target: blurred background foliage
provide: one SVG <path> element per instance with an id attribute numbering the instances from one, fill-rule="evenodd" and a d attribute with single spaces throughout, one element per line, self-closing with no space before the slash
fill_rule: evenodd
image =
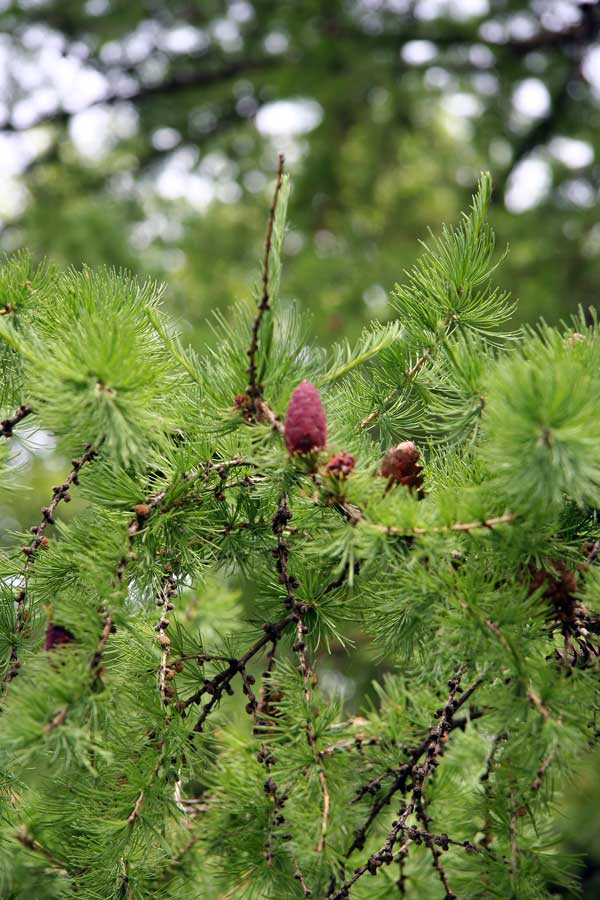
<path id="1" fill-rule="evenodd" d="M 496 186 L 491 217 L 500 247 L 510 243 L 510 252 L 498 273 L 498 282 L 518 297 L 518 320 L 559 320 L 581 305 L 594 305 L 600 276 L 600 223 L 596 220 L 600 175 L 600 6 L 573 0 L 273 0 L 0 0 L 0 246 L 8 252 L 27 246 L 36 258 L 50 256 L 59 266 L 111 264 L 169 283 L 164 302 L 190 342 L 200 348 L 210 337 L 209 316 L 250 293 L 256 274 L 277 153 L 284 151 L 293 180 L 289 228 L 284 247 L 283 295 L 313 317 L 312 331 L 323 341 L 355 336 L 366 321 L 389 316 L 388 293 L 418 253 L 418 240 L 461 213 L 482 169 L 490 169 Z M 11 443 L 15 453 L 14 490 L 3 496 L 0 521 L 4 544 L 39 518 L 39 509 L 66 462 L 55 457 L 49 435 L 29 441 L 26 431 Z M 586 898 L 600 897 L 600 760 L 597 756 L 573 786 L 572 804 L 559 811 L 569 847 L 585 856 Z M 349 669 L 341 653 L 322 663 L 324 680 L 345 687 L 355 708 L 375 667 L 365 650 L 363 668 Z"/>

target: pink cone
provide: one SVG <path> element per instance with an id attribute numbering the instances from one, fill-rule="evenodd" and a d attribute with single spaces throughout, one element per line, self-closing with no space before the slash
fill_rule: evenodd
<path id="1" fill-rule="evenodd" d="M 327 436 L 327 430 L 325 414 L 321 401 L 318 389 L 311 382 L 303 381 L 292 393 L 288 404 L 285 421 L 284 432 L 285 445 L 290 453 L 299 454 L 306 453 L 325 447 Z"/>

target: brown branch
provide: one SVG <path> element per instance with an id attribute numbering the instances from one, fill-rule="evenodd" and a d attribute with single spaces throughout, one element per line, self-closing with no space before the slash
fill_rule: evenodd
<path id="1" fill-rule="evenodd" d="M 132 810 L 128 816 L 126 821 L 128 825 L 132 825 L 139 816 L 140 810 L 145 794 L 145 789 L 142 789 L 137 797 Z"/>
<path id="2" fill-rule="evenodd" d="M 166 572 L 160 597 L 162 612 L 157 628 L 158 635 L 162 648 L 161 661 L 159 669 L 159 689 L 165 703 L 172 696 L 167 662 L 170 642 L 166 632 L 168 625 L 166 614 L 172 607 L 171 601 L 176 589 L 171 572 Z M 163 504 L 168 491 L 162 490 L 152 495 L 136 507 L 136 515 L 128 522 L 128 531 L 130 550 L 128 557 L 121 559 L 115 574 L 117 582 L 122 582 L 129 559 L 133 557 L 133 544 L 137 535 L 142 531 L 151 512 Z M 219 462 L 209 461 L 196 469 L 191 470 L 180 476 L 184 481 L 190 483 L 214 473 L 222 476 L 231 468 L 244 465 L 252 465 L 239 457 Z M 115 631 L 112 614 L 105 610 L 101 632 L 90 665 L 90 670 L 93 681 L 102 677 L 102 665 L 106 643 L 111 633 Z M 75 476 L 72 471 L 63 484 L 54 488 L 54 500 L 62 499 L 69 500 L 67 491 L 70 483 L 77 483 L 77 473 L 82 464 L 83 456 L 81 460 L 73 460 Z M 46 733 L 63 724 L 68 714 L 68 707 L 63 707 L 45 726 Z M 53 509 L 51 504 L 42 521 L 43 529 L 52 518 Z M 89 449 L 90 460 L 96 452 Z M 144 791 L 138 799 L 141 805 Z M 140 806 L 135 808 L 135 819 Z"/>
<path id="3" fill-rule="evenodd" d="M 355 749 L 360 753 L 364 747 L 369 746 L 378 745 L 382 742 L 378 737 L 365 738 L 358 736 L 343 740 L 319 750 L 319 756 L 329 756 L 339 752 Z"/>
<path id="4" fill-rule="evenodd" d="M 177 476 L 173 484 L 180 481 L 186 484 L 193 484 L 199 480 L 205 480 L 212 474 L 216 474 L 221 478 L 229 469 L 246 466 L 255 467 L 253 463 L 239 456 L 228 460 L 209 460 Z M 168 487 L 148 496 L 134 507 L 135 516 L 128 522 L 128 531 L 131 546 L 135 538 L 144 528 L 152 512 L 156 509 L 162 507 L 167 495 Z M 173 507 L 182 502 L 178 499 L 173 502 Z"/>
<path id="5" fill-rule="evenodd" d="M 303 892 L 303 896 L 306 900 L 310 900 L 312 893 L 308 887 L 304 879 L 298 863 L 297 861 L 294 861 L 294 878 L 298 881 Z"/>
<path id="6" fill-rule="evenodd" d="M 405 825 L 400 827 L 400 830 L 404 832 L 410 840 L 417 842 L 423 841 L 427 845 L 431 844 L 442 848 L 442 850 L 448 850 L 450 846 L 454 846 L 465 849 L 468 853 L 474 853 L 483 854 L 482 848 L 467 840 L 460 840 L 451 839 L 446 833 L 436 834 L 426 830 L 421 830 L 412 826 Z M 444 885 L 451 896 L 456 896 Z M 449 900 L 449 898 L 444 899 Z"/>
<path id="7" fill-rule="evenodd" d="M 268 866 L 272 866 L 274 862 L 273 849 L 273 833 L 274 827 L 283 825 L 285 821 L 282 811 L 288 799 L 287 794 L 282 791 L 271 775 L 271 771 L 275 763 L 273 748 L 264 741 L 255 757 L 263 766 L 266 773 L 263 789 L 266 795 L 270 797 L 271 803 L 271 826 L 268 831 L 263 853 Z M 265 709 L 254 693 L 255 678 L 241 668 L 240 673 L 243 684 L 243 691 L 248 699 L 246 706 L 246 712 L 253 716 L 254 724 L 254 734 L 265 734 L 269 724 L 269 720 L 264 717 Z M 269 676 L 277 641 L 274 640 L 269 660 Z"/>
<path id="8" fill-rule="evenodd" d="M 356 869 L 352 877 L 345 882 L 338 891 L 329 895 L 328 900 L 347 900 L 351 886 L 368 871 L 372 874 L 376 874 L 378 868 L 394 860 L 393 848 L 399 836 L 406 828 L 407 819 L 416 809 L 421 800 L 423 784 L 438 765 L 438 757 L 443 754 L 445 741 L 452 728 L 454 714 L 472 695 L 483 682 L 483 678 L 479 676 L 458 698 L 462 669 L 449 682 L 450 691 L 444 707 L 437 711 L 436 717 L 440 720 L 433 725 L 424 741 L 412 752 L 410 760 L 399 768 L 397 776 L 393 784 L 384 797 L 375 801 L 363 826 L 356 832 L 353 843 L 345 855 L 349 857 L 355 849 L 361 849 L 364 845 L 368 829 L 378 814 L 389 802 L 393 794 L 400 790 L 404 793 L 408 781 L 412 780 L 412 796 L 408 803 L 402 805 L 397 818 L 383 846 L 368 858 L 366 863 Z M 418 761 L 425 755 L 423 763 Z"/>
<path id="9" fill-rule="evenodd" d="M 90 665 L 90 671 L 94 679 L 100 679 L 103 671 L 102 666 L 106 644 L 111 633 L 114 633 L 115 629 L 111 613 L 106 613 L 102 623 L 102 629 Z"/>
<path id="10" fill-rule="evenodd" d="M 3 690 L 2 699 L 4 699 L 10 683 L 18 673 L 20 666 L 17 643 L 25 625 L 25 602 L 27 597 L 28 577 L 36 554 L 39 548 L 47 546 L 48 542 L 45 532 L 48 525 L 55 524 L 54 514 L 61 500 L 67 503 L 72 499 L 69 492 L 72 486 L 79 484 L 78 476 L 81 469 L 85 464 L 90 462 L 97 456 L 97 450 L 89 444 L 80 458 L 75 458 L 71 461 L 72 467 L 62 484 L 53 486 L 53 496 L 48 506 L 42 508 L 42 518 L 38 525 L 31 528 L 33 536 L 29 544 L 22 547 L 21 552 L 25 555 L 26 560 L 23 572 L 23 582 L 15 597 L 16 604 L 15 621 L 15 641 L 12 646 L 8 669 L 3 677 Z M 26 409 L 30 411 L 28 407 L 20 407 L 21 410 Z M 24 418 L 27 412 L 20 416 Z"/>
<path id="11" fill-rule="evenodd" d="M 32 413 L 32 409 L 26 404 L 20 404 L 12 417 L 0 420 L 0 436 L 10 438 L 13 434 L 14 427 Z"/>
<path id="12" fill-rule="evenodd" d="M 167 616 L 174 607 L 173 600 L 177 592 L 177 582 L 173 575 L 171 566 L 167 563 L 161 582 L 156 601 L 156 605 L 160 608 L 160 618 L 155 628 L 161 648 L 161 657 L 158 672 L 158 687 L 162 703 L 167 706 L 174 695 L 174 689 L 170 682 L 176 672 L 167 664 L 170 650 L 170 640 L 166 632 L 170 624 Z M 163 753 L 165 745 L 165 736 L 159 742 L 157 747 L 158 755 L 156 763 L 144 788 L 140 791 L 132 809 L 127 818 L 127 824 L 131 826 L 140 816 L 140 811 L 147 789 L 157 775 L 163 760 Z M 171 720 L 166 719 L 167 726 Z"/>
<path id="13" fill-rule="evenodd" d="M 256 400 L 262 397 L 262 386 L 257 383 L 257 376 L 256 356 L 258 349 L 260 327 L 265 313 L 270 307 L 269 285 L 270 269 L 270 256 L 274 224 L 278 198 L 282 183 L 284 160 L 283 154 L 279 154 L 276 181 L 273 197 L 269 213 L 266 234 L 264 244 L 264 251 L 262 269 L 262 291 L 256 314 L 252 325 L 250 346 L 247 351 L 248 361 L 247 373 L 248 377 L 247 394 L 252 406 L 256 413 Z"/>
<path id="14" fill-rule="evenodd" d="M 406 884 L 405 865 L 408 855 L 408 851 L 410 844 L 410 839 L 407 838 L 403 843 L 397 852 L 395 858 L 399 868 L 399 874 L 396 883 L 400 896 L 406 896 Z"/>
<path id="15" fill-rule="evenodd" d="M 277 431 L 283 434 L 284 426 L 279 417 L 269 406 L 261 397 L 255 399 L 254 403 L 254 407 L 256 414 L 257 421 L 264 421 L 268 423 L 274 431 Z"/>
<path id="16" fill-rule="evenodd" d="M 203 696 L 209 694 L 211 698 L 204 708 L 193 730 L 200 733 L 203 729 L 203 724 L 211 710 L 215 707 L 221 697 L 240 670 L 270 642 L 279 638 L 285 629 L 290 623 L 295 621 L 295 616 L 292 612 L 275 622 L 263 625 L 264 634 L 254 642 L 248 650 L 238 659 L 231 659 L 228 666 L 212 679 L 208 680 L 193 694 L 185 700 L 177 702 L 176 707 L 180 711 L 200 702 Z"/>
<path id="17" fill-rule="evenodd" d="M 121 874 L 122 884 L 124 892 L 124 900 L 133 900 L 126 864 L 124 857 L 121 857 L 120 863 L 121 867 Z"/>
<path id="18" fill-rule="evenodd" d="M 500 746 L 501 742 L 507 738 L 506 732 L 500 732 L 493 737 L 484 765 L 484 770 L 479 780 L 485 785 L 484 790 L 484 794 L 487 804 L 483 826 L 483 837 L 480 844 L 487 849 L 490 848 L 493 838 L 492 826 L 489 814 L 489 806 L 492 796 L 492 788 L 490 782 L 490 777 L 492 773 L 496 755 Z"/>
<path id="19" fill-rule="evenodd" d="M 16 834 L 16 838 L 22 846 L 31 851 L 44 856 L 52 868 L 63 874 L 68 874 L 68 870 L 64 864 L 54 856 L 52 852 L 37 841 L 25 830 L 25 826 L 20 826 L 24 829 Z"/>
<path id="20" fill-rule="evenodd" d="M 515 805 L 514 792 L 511 796 L 512 805 L 510 819 L 510 832 L 511 854 L 511 871 L 513 879 L 516 878 L 518 870 L 518 856 L 517 833 L 517 809 Z"/>
<path id="21" fill-rule="evenodd" d="M 424 783 L 438 765 L 438 759 L 444 751 L 444 743 L 450 730 L 454 713 L 458 707 L 467 700 L 482 682 L 482 678 L 476 679 L 458 700 L 457 697 L 463 672 L 462 667 L 449 682 L 449 694 L 443 708 L 439 710 L 436 717 L 440 720 L 431 727 L 425 742 L 425 758 L 421 764 L 416 759 L 409 767 L 409 775 L 412 782 L 412 794 L 407 804 L 403 802 L 386 840 L 382 846 L 370 856 L 364 864 L 356 868 L 352 876 L 344 882 L 338 891 L 329 894 L 327 900 L 347 900 L 351 888 L 367 871 L 374 876 L 380 867 L 394 861 L 394 847 L 401 833 L 406 831 L 407 820 L 411 814 L 415 813 L 418 805 L 421 801 Z"/>
<path id="22" fill-rule="evenodd" d="M 306 712 L 306 738 L 312 752 L 318 772 L 318 778 L 323 799 L 320 836 L 315 851 L 321 854 L 325 847 L 331 801 L 322 757 L 319 753 L 314 726 L 310 715 L 311 697 L 311 682 L 314 678 L 311 663 L 306 650 L 305 636 L 307 629 L 303 621 L 303 616 L 307 610 L 306 604 L 299 602 L 295 596 L 295 591 L 298 586 L 297 579 L 290 575 L 288 568 L 289 551 L 284 538 L 284 531 L 291 517 L 285 493 L 280 498 L 278 509 L 273 518 L 273 531 L 277 539 L 277 547 L 274 552 L 279 579 L 286 591 L 285 606 L 292 610 L 296 626 L 296 641 L 292 649 L 297 653 L 299 661 L 298 670 L 303 678 L 303 689 Z"/>
<path id="23" fill-rule="evenodd" d="M 538 693 L 532 688 L 530 688 L 527 693 L 527 697 L 545 721 L 550 721 L 552 717 L 548 709 L 541 699 Z"/>
<path id="24" fill-rule="evenodd" d="M 430 851 L 435 869 L 445 891 L 445 900 L 457 900 L 457 896 L 451 889 L 446 871 L 441 860 L 442 852 L 439 848 L 448 849 L 449 844 L 473 848 L 475 847 L 469 841 L 463 842 L 452 841 L 445 835 L 432 835 L 431 830 L 431 818 L 426 811 L 423 798 L 419 797 L 416 804 L 415 813 L 417 820 L 423 824 L 425 830 L 421 831 L 407 826 L 402 829 L 411 840 L 419 842 L 423 840 Z"/>
<path id="25" fill-rule="evenodd" d="M 556 751 L 552 751 L 541 763 L 531 784 L 530 789 L 534 794 L 540 789 L 545 773 L 555 758 L 556 754 Z"/>
<path id="26" fill-rule="evenodd" d="M 163 704 L 168 705 L 173 695 L 174 691 L 170 682 L 175 672 L 168 665 L 168 660 L 170 649 L 170 640 L 167 634 L 169 623 L 168 614 L 174 607 L 173 600 L 177 592 L 177 583 L 172 573 L 171 566 L 167 564 L 156 602 L 161 611 L 159 621 L 155 628 L 161 648 L 161 657 L 158 675 L 158 686 Z"/>
<path id="27" fill-rule="evenodd" d="M 60 709 L 53 717 L 44 727 L 44 733 L 47 734 L 56 728 L 61 726 L 65 720 L 67 716 L 68 712 L 68 707 L 66 706 Z"/>
<path id="28" fill-rule="evenodd" d="M 336 502 L 328 504 L 340 512 L 353 528 L 361 522 L 367 527 L 375 529 L 385 534 L 408 538 L 415 536 L 424 536 L 430 534 L 453 532 L 462 532 L 469 533 L 474 530 L 485 529 L 491 530 L 500 525 L 513 522 L 518 520 L 518 515 L 510 512 L 497 516 L 469 522 L 457 522 L 446 525 L 422 527 L 418 526 L 409 529 L 375 522 L 368 519 L 362 509 L 354 504 L 350 504 L 345 498 L 337 498 Z M 319 476 L 315 475 L 312 480 L 321 487 Z M 323 502 L 322 498 L 316 496 L 316 502 Z"/>
<path id="29" fill-rule="evenodd" d="M 415 527 L 411 529 L 404 529 L 393 526 L 388 526 L 377 523 L 368 522 L 369 526 L 374 527 L 387 534 L 408 537 L 412 535 L 420 536 L 434 533 L 455 532 L 469 532 L 480 529 L 492 529 L 502 524 L 513 522 L 517 519 L 517 515 L 512 513 L 507 513 L 499 516 L 468 522 L 457 522 L 445 526 Z"/>

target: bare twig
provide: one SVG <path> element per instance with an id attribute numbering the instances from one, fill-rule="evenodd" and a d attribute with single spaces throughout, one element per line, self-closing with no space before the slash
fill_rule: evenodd
<path id="1" fill-rule="evenodd" d="M 196 692 L 185 700 L 179 701 L 176 705 L 180 711 L 200 702 L 203 696 L 208 694 L 211 698 L 204 708 L 193 730 L 200 733 L 203 729 L 203 724 L 211 711 L 216 705 L 227 688 L 238 673 L 270 642 L 274 639 L 278 639 L 289 624 L 295 621 L 295 616 L 292 612 L 273 623 L 263 625 L 264 634 L 251 645 L 241 657 L 229 660 L 229 665 L 211 679 L 206 681 Z M 211 656 L 207 655 L 207 662 Z"/>
<path id="2" fill-rule="evenodd" d="M 517 519 L 517 515 L 512 513 L 507 513 L 499 516 L 468 522 L 456 522 L 448 525 L 425 527 L 415 527 L 411 529 L 406 529 L 369 522 L 369 526 L 374 527 L 383 532 L 388 534 L 409 537 L 413 535 L 418 536 L 434 533 L 455 532 L 469 532 L 480 529 L 487 529 L 491 530 L 499 525 L 512 522 Z"/>
<path id="3" fill-rule="evenodd" d="M 311 891 L 308 887 L 304 879 L 298 863 L 297 861 L 294 861 L 294 865 L 295 869 L 294 873 L 294 877 L 299 883 L 303 891 L 303 896 L 305 900 L 309 900 L 312 895 Z"/>
<path id="4" fill-rule="evenodd" d="M 433 862 L 433 866 L 437 872 L 445 892 L 445 900 L 456 900 L 457 896 L 451 889 L 445 868 L 441 860 L 442 852 L 439 848 L 447 849 L 449 844 L 476 849 L 469 841 L 462 842 L 452 841 L 445 835 L 431 835 L 431 819 L 426 810 L 423 798 L 419 797 L 416 803 L 415 812 L 417 820 L 421 821 L 425 830 L 421 832 L 414 828 L 405 827 L 404 832 L 413 840 L 423 840 L 430 851 Z"/>
<path id="5" fill-rule="evenodd" d="M 67 503 L 71 501 L 70 488 L 79 483 L 78 478 L 81 468 L 96 457 L 98 451 L 89 444 L 81 457 L 72 459 L 72 467 L 62 484 L 53 486 L 53 496 L 48 506 L 42 508 L 42 517 L 39 524 L 31 528 L 33 536 L 29 544 L 22 547 L 21 551 L 26 557 L 22 584 L 15 597 L 16 604 L 15 619 L 15 639 L 11 651 L 9 666 L 4 676 L 3 700 L 6 694 L 10 683 L 17 674 L 20 667 L 17 642 L 25 626 L 25 603 L 27 595 L 28 578 L 36 553 L 40 547 L 45 547 L 49 543 L 45 533 L 47 526 L 55 523 L 54 514 L 61 500 Z"/>
<path id="6" fill-rule="evenodd" d="M 45 857 L 51 867 L 59 872 L 63 874 L 68 874 L 68 870 L 64 864 L 54 856 L 52 852 L 37 841 L 25 830 L 25 826 L 21 826 L 23 830 L 16 833 L 16 838 L 22 846 L 32 851 Z"/>
<path id="7" fill-rule="evenodd" d="M 544 759 L 537 770 L 536 775 L 531 784 L 530 789 L 534 794 L 540 789 L 544 775 L 556 756 L 556 751 L 551 751 Z"/>
<path id="8" fill-rule="evenodd" d="M 120 863 L 121 869 L 121 876 L 124 895 L 125 900 L 132 900 L 132 894 L 128 876 L 127 871 L 126 863 L 124 857 L 121 857 Z"/>
<path id="9" fill-rule="evenodd" d="M 298 670 L 303 677 L 303 689 L 306 712 L 306 736 L 318 770 L 318 778 L 323 798 L 320 834 L 316 849 L 317 853 L 322 853 L 325 847 L 331 801 L 322 757 L 319 753 L 315 731 L 310 712 L 311 700 L 311 683 L 314 677 L 310 660 L 306 651 L 305 635 L 307 630 L 302 617 L 307 612 L 306 605 L 297 600 L 294 593 L 298 585 L 297 580 L 288 572 L 288 560 L 289 552 L 284 537 L 284 530 L 291 517 L 285 494 L 281 496 L 278 509 L 273 519 L 273 531 L 277 539 L 277 547 L 275 553 L 279 578 L 286 590 L 285 605 L 293 611 L 296 628 L 296 641 L 292 649 L 297 653 L 299 661 Z"/>
<path id="10" fill-rule="evenodd" d="M 463 668 L 449 682 L 450 691 L 445 704 L 437 713 L 438 722 L 432 726 L 426 739 L 408 764 L 402 783 L 404 787 L 409 777 L 412 783 L 412 792 L 408 803 L 402 803 L 397 818 L 392 824 L 392 828 L 384 844 L 362 865 L 356 868 L 352 876 L 336 891 L 329 894 L 327 900 L 347 900 L 351 888 L 367 871 L 374 876 L 380 867 L 394 861 L 394 847 L 401 833 L 407 832 L 407 821 L 410 815 L 416 812 L 422 797 L 423 785 L 438 764 L 438 758 L 443 753 L 446 737 L 450 731 L 454 714 L 482 683 L 483 679 L 479 677 L 458 697 Z M 358 832 L 347 856 L 354 850 L 363 846 L 368 826 L 373 820 L 374 816 L 372 810 L 366 823 Z M 418 763 L 422 755 L 426 756 L 422 763 Z"/>
<path id="11" fill-rule="evenodd" d="M 167 634 L 169 623 L 168 615 L 173 608 L 173 600 L 177 592 L 177 584 L 172 572 L 170 565 L 165 568 L 165 574 L 162 580 L 156 603 L 160 608 L 160 618 L 156 628 L 161 649 L 161 657 L 158 674 L 158 683 L 160 695 L 164 704 L 168 704 L 173 695 L 173 688 L 169 681 L 174 674 L 167 664 L 170 650 L 170 640 Z"/>
<path id="12" fill-rule="evenodd" d="M 380 790 L 382 782 L 389 776 L 393 779 L 388 789 L 374 800 L 366 820 L 356 832 L 352 843 L 345 855 L 349 857 L 355 850 L 364 848 L 367 834 L 373 822 L 384 808 L 389 804 L 393 796 L 399 792 L 404 792 L 414 769 L 418 764 L 423 755 L 427 753 L 431 744 L 431 730 L 418 746 L 412 750 L 407 751 L 408 761 L 400 765 L 395 769 L 388 769 L 383 773 L 370 781 L 357 792 L 352 802 L 356 803 L 367 794 L 375 794 Z M 455 727 L 462 727 L 458 720 L 454 721 L 454 713 L 469 700 L 472 694 L 481 684 L 483 679 L 479 678 L 455 700 L 452 715 L 445 724 L 445 734 L 449 734 Z"/>
<path id="13" fill-rule="evenodd" d="M 14 413 L 12 417 L 0 420 L 0 436 L 8 438 L 12 436 L 15 426 L 32 413 L 32 409 L 27 404 L 21 404 Z"/>
<path id="14" fill-rule="evenodd" d="M 265 239 L 262 272 L 262 291 L 256 314 L 252 325 L 250 345 L 247 352 L 248 360 L 248 366 L 247 370 L 248 380 L 247 393 L 253 407 L 256 412 L 256 400 L 262 397 L 262 386 L 257 383 L 257 372 L 256 357 L 258 349 L 260 328 L 265 312 L 269 309 L 270 299 L 269 290 L 270 256 L 274 224 L 278 198 L 282 183 L 284 162 L 284 155 L 280 154 L 278 160 L 278 165 L 275 188 L 269 214 Z"/>
<path id="15" fill-rule="evenodd" d="M 516 878 L 518 871 L 518 856 L 517 833 L 517 809 L 515 803 L 514 792 L 511 796 L 510 836 L 511 850 L 511 871 L 513 879 Z"/>

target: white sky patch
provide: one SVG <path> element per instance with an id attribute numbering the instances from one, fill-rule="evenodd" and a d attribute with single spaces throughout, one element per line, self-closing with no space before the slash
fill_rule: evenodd
<path id="1" fill-rule="evenodd" d="M 449 72 L 445 69 L 439 66 L 433 66 L 428 68 L 425 74 L 425 83 L 430 87 L 440 90 L 447 88 L 452 83 L 452 78 Z"/>
<path id="2" fill-rule="evenodd" d="M 527 12 L 519 12 L 507 19 L 507 38 L 517 41 L 526 41 L 531 39 L 539 32 L 539 26 L 538 22 L 534 16 Z"/>
<path id="3" fill-rule="evenodd" d="M 582 178 L 570 179 L 562 184 L 559 189 L 559 195 L 565 200 L 572 205 L 584 208 L 590 208 L 595 204 L 597 197 L 596 192 L 590 182 Z"/>
<path id="4" fill-rule="evenodd" d="M 528 119 L 534 119 L 541 118 L 547 114 L 550 108 L 551 102 L 550 94 L 544 83 L 540 79 L 534 78 L 527 78 L 518 84 L 513 93 L 512 99 L 513 105 L 518 114 Z"/>
<path id="5" fill-rule="evenodd" d="M 231 160 L 221 152 L 211 152 L 203 156 L 199 166 L 200 173 L 212 179 L 224 181 L 231 181 L 238 175 L 238 167 L 236 163 Z"/>
<path id="6" fill-rule="evenodd" d="M 235 52 L 241 49 L 242 41 L 239 27 L 236 21 L 228 18 L 217 19 L 211 29 L 214 38 L 219 44 L 225 52 Z"/>
<path id="7" fill-rule="evenodd" d="M 592 145 L 586 141 L 578 140 L 563 136 L 557 136 L 549 142 L 548 148 L 551 155 L 570 169 L 580 169 L 588 166 L 594 161 L 594 149 Z"/>
<path id="8" fill-rule="evenodd" d="M 401 57 L 408 65 L 421 65 L 434 59 L 437 55 L 437 48 L 433 42 L 426 40 L 414 40 L 406 43 L 401 50 Z"/>
<path id="9" fill-rule="evenodd" d="M 37 23 L 25 28 L 22 38 L 23 46 L 28 49 L 39 49 L 43 48 L 48 49 L 53 48 L 62 51 L 66 43 L 64 35 L 59 32 L 55 31 L 48 26 Z"/>
<path id="10" fill-rule="evenodd" d="M 258 193 L 264 190 L 267 184 L 267 179 L 263 172 L 257 169 L 253 169 L 246 173 L 243 178 L 244 187 L 251 193 Z"/>
<path id="11" fill-rule="evenodd" d="M 483 110 L 483 104 L 479 97 L 474 94 L 463 92 L 455 92 L 443 98 L 441 102 L 442 108 L 451 116 L 457 119 L 470 118 L 480 115 Z"/>
<path id="12" fill-rule="evenodd" d="M 239 202 L 242 196 L 242 189 L 235 179 L 238 173 L 237 165 L 220 153 L 210 153 L 199 159 L 199 153 L 195 147 L 185 146 L 176 151 L 166 160 L 154 185 L 156 191 L 163 199 L 175 201 L 184 201 L 200 212 L 204 212 L 211 203 L 216 200 L 222 203 L 230 204 Z M 140 232 L 134 232 L 133 239 L 138 241 L 145 240 L 146 233 L 143 228 Z"/>
<path id="13" fill-rule="evenodd" d="M 267 53 L 271 55 L 278 55 L 286 52 L 289 45 L 289 39 L 285 33 L 278 31 L 274 31 L 266 35 L 264 40 L 263 45 Z"/>
<path id="14" fill-rule="evenodd" d="M 46 114 L 56 106 L 61 105 L 70 112 L 77 112 L 106 96 L 107 90 L 107 81 L 100 73 L 85 65 L 74 55 L 62 56 L 60 50 L 55 44 L 43 47 L 33 59 L 21 54 L 7 56 L 3 54 L 0 60 L 0 68 L 4 69 L 8 65 L 11 76 L 28 95 L 15 105 L 13 119 L 17 127 L 28 127 L 41 115 Z M 5 80 L 2 72 L 0 82 Z"/>
<path id="15" fill-rule="evenodd" d="M 254 17 L 254 10 L 252 5 L 246 0 L 234 0 L 230 5 L 228 11 L 230 17 L 236 21 L 241 23 L 249 21 Z"/>
<path id="16" fill-rule="evenodd" d="M 540 159 L 528 159 L 521 162 L 513 171 L 509 179 L 505 196 L 505 203 L 508 210 L 513 213 L 520 214 L 534 208 L 542 202 L 549 192 L 552 184 L 551 170 L 548 162 Z"/>
<path id="17" fill-rule="evenodd" d="M 40 128 L 20 134 L 0 133 L 0 177 L 4 179 L 14 177 L 22 173 L 31 160 L 47 149 L 50 143 L 48 132 Z M 3 192 L 5 186 L 3 181 Z"/>
<path id="18" fill-rule="evenodd" d="M 81 157 L 90 161 L 96 161 L 106 154 L 120 141 L 133 136 L 136 131 L 138 118 L 136 110 L 130 103 L 120 103 L 113 106 L 95 106 L 74 115 L 69 122 L 69 134 L 77 151 Z"/>
<path id="19" fill-rule="evenodd" d="M 600 45 L 596 45 L 590 49 L 584 57 L 581 68 L 584 77 L 591 86 L 596 97 L 600 99 Z"/>
<path id="20" fill-rule="evenodd" d="M 493 52 L 486 45 L 480 44 L 474 44 L 469 47 L 468 54 L 470 62 L 475 66 L 481 68 L 488 68 L 494 65 L 495 59 Z"/>
<path id="21" fill-rule="evenodd" d="M 11 220 L 17 217 L 23 213 L 27 206 L 28 198 L 28 193 L 23 184 L 18 179 L 11 177 L 2 179 L 2 191 L 0 195 L 0 222 L 3 220 Z"/>
<path id="22" fill-rule="evenodd" d="M 89 0 L 85 4 L 85 12 L 91 16 L 101 16 L 108 12 L 110 7 L 108 0 Z"/>
<path id="23" fill-rule="evenodd" d="M 448 9 L 449 13 L 453 18 L 460 19 L 467 19 L 475 17 L 480 17 L 486 15 L 489 11 L 489 4 L 488 0 L 448 0 Z"/>
<path id="24" fill-rule="evenodd" d="M 381 284 L 375 283 L 365 289 L 362 296 L 365 304 L 371 313 L 376 314 L 380 313 L 386 308 L 388 301 L 387 293 L 385 289 Z"/>
<path id="25" fill-rule="evenodd" d="M 482 23 L 479 29 L 479 36 L 484 40 L 493 44 L 500 44 L 506 41 L 507 37 L 507 30 L 503 24 L 496 20 L 490 20 Z"/>
<path id="26" fill-rule="evenodd" d="M 313 130 L 321 123 L 323 116 L 323 109 L 317 101 L 306 98 L 295 98 L 297 99 L 282 100 L 266 104 L 259 109 L 256 116 L 256 127 L 260 133 L 271 137 L 294 136 L 305 134 Z"/>
<path id="27" fill-rule="evenodd" d="M 512 158 L 512 148 L 510 143 L 502 137 L 491 139 L 489 147 L 490 158 L 495 165 L 503 168 L 508 166 Z"/>
<path id="28" fill-rule="evenodd" d="M 140 22 L 136 29 L 124 37 L 120 45 L 123 56 L 122 61 L 130 65 L 135 66 L 142 62 L 152 50 L 159 35 L 153 23 L 147 22 Z"/>
<path id="29" fill-rule="evenodd" d="M 550 31 L 560 32 L 574 26 L 581 21 L 581 12 L 579 8 L 580 3 L 573 0 L 545 0 L 542 6 L 541 23 L 544 28 Z"/>
<path id="30" fill-rule="evenodd" d="M 204 176 L 180 171 L 175 166 L 166 166 L 156 181 L 156 190 L 161 197 L 168 200 L 185 200 L 198 211 L 204 211 L 215 198 L 215 185 L 214 181 Z"/>
<path id="31" fill-rule="evenodd" d="M 166 34 L 162 44 L 165 49 L 174 54 L 190 54 L 207 48 L 210 44 L 210 40 L 206 32 L 202 30 L 186 24 L 182 24 L 173 28 Z"/>
<path id="32" fill-rule="evenodd" d="M 447 15 L 458 20 L 467 20 L 474 17 L 478 17 L 486 15 L 489 11 L 489 4 L 488 0 L 419 0 L 415 8 L 415 15 L 419 18 L 425 20 L 433 20 L 441 16 Z"/>
<path id="33" fill-rule="evenodd" d="M 169 127 L 161 127 L 154 131 L 151 138 L 153 147 L 162 152 L 168 151 L 174 148 L 181 141 L 181 135 L 176 129 Z"/>
<path id="34" fill-rule="evenodd" d="M 499 90 L 499 85 L 497 77 L 489 72 L 482 72 L 472 75 L 471 82 L 476 91 L 480 94 L 486 96 L 493 96 L 497 94 Z"/>

